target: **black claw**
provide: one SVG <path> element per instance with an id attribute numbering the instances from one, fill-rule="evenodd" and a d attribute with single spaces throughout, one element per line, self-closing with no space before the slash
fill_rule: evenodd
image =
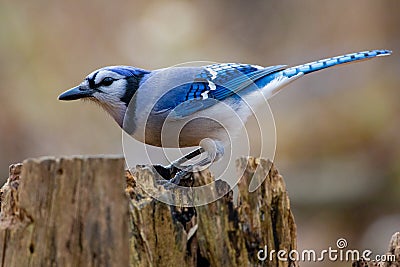
<path id="1" fill-rule="evenodd" d="M 194 180 L 193 173 L 189 171 L 179 171 L 175 176 L 174 178 L 178 185 L 188 187 L 192 187 L 194 183 Z"/>
<path id="2" fill-rule="evenodd" d="M 164 186 L 166 189 L 170 189 L 178 185 L 181 186 L 189 187 L 193 186 L 194 181 L 192 172 L 178 169 L 174 166 L 168 166 L 168 167 L 160 165 L 153 165 L 154 170 L 163 178 L 166 180 L 160 179 L 159 179 L 157 183 Z"/>
<path id="3" fill-rule="evenodd" d="M 169 183 L 177 185 L 179 185 L 180 181 L 181 181 L 181 177 L 177 174 L 176 176 L 175 174 L 175 177 L 169 180 Z"/>

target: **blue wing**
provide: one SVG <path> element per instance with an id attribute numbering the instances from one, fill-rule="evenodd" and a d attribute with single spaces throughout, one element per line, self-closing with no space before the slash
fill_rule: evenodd
<path id="1" fill-rule="evenodd" d="M 285 65 L 273 66 L 264 68 L 259 66 L 246 64 L 229 63 L 208 65 L 198 69 L 199 70 L 193 78 L 193 82 L 176 87 L 169 91 L 162 97 L 161 97 L 152 111 L 160 113 L 173 110 L 174 111 L 172 115 L 178 118 L 184 117 L 211 106 L 230 97 L 235 97 L 239 94 L 262 88 L 272 81 L 277 80 L 276 89 L 283 86 L 305 74 L 342 64 L 355 62 L 380 56 L 390 55 L 392 51 L 386 50 L 373 50 L 348 54 L 320 60 L 313 62 L 292 67 L 285 69 Z M 183 73 L 186 68 L 182 68 Z"/>
<path id="2" fill-rule="evenodd" d="M 270 74 L 285 69 L 283 65 L 269 67 L 265 68 L 258 66 L 246 64 L 225 63 L 223 64 L 215 64 L 202 67 L 201 71 L 195 76 L 192 83 L 181 85 L 172 89 L 160 98 L 153 111 L 156 112 L 164 112 L 174 110 L 172 115 L 176 118 L 181 118 L 207 108 L 229 97 L 236 95 L 245 88 L 249 88 L 257 80 Z M 259 88 L 254 86 L 253 89 Z"/>

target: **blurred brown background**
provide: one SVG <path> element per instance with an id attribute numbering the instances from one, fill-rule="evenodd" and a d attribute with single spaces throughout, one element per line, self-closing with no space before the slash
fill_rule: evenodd
<path id="1" fill-rule="evenodd" d="M 391 233 L 400 230 L 400 126 L 399 121 L 400 103 L 400 0 L 333 1 L 306 0 L 262 1 L 100 1 L 16 1 L 1 0 L 0 5 L 0 73 L 1 82 L 0 99 L 0 176 L 6 178 L 9 164 L 31 157 L 48 155 L 97 154 L 121 154 L 121 132 L 112 119 L 94 105 L 77 102 L 63 103 L 57 101 L 58 93 L 81 82 L 86 73 L 105 65 L 126 64 L 151 69 L 164 67 L 187 61 L 201 60 L 250 63 L 262 65 L 297 64 L 350 52 L 372 49 L 389 49 L 394 51 L 392 56 L 322 71 L 295 82 L 270 101 L 275 116 L 278 139 L 275 161 L 286 180 L 298 226 L 299 248 L 322 249 L 335 245 L 337 238 L 346 238 L 350 248 L 370 248 L 376 253 L 385 252 Z M 302 266 L 320 266 L 320 263 L 303 263 Z M 333 263 L 332 266 L 349 266 L 349 263 Z"/>

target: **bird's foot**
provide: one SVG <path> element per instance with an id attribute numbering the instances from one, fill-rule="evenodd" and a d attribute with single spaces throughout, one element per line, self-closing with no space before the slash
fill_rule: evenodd
<path id="1" fill-rule="evenodd" d="M 178 185 L 182 182 L 191 178 L 192 176 L 192 172 L 183 170 L 177 172 L 173 178 L 169 180 L 169 182 L 174 184 Z"/>
<path id="2" fill-rule="evenodd" d="M 182 186 L 191 186 L 193 183 L 193 176 L 191 171 L 181 170 L 177 172 L 175 172 L 175 174 L 172 178 L 166 179 L 163 175 L 164 179 L 157 180 L 158 185 L 162 185 L 167 189 L 171 189 L 179 185 Z M 168 170 L 168 168 L 162 167 L 166 170 Z M 157 167 L 161 170 L 162 168 Z M 162 175 L 160 172 L 158 173 Z"/>

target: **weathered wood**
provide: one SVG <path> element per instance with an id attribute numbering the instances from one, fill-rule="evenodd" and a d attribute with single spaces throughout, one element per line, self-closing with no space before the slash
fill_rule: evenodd
<path id="1" fill-rule="evenodd" d="M 393 261 L 387 261 L 384 266 L 387 267 L 400 267 L 400 232 L 396 232 L 391 238 L 389 245 L 388 251 L 386 255 L 391 255 L 395 256 L 395 260 Z"/>
<path id="2" fill-rule="evenodd" d="M 163 194 L 166 190 L 158 190 L 160 186 L 156 185 L 152 168 L 141 166 L 125 174 L 126 179 L 125 198 L 124 191 L 125 181 L 123 177 L 124 162 L 122 158 L 80 158 L 27 160 L 21 165 L 14 165 L 10 171 L 10 177 L 1 190 L 0 234 L 2 257 L 2 266 L 266 266 L 297 266 L 296 262 L 277 261 L 276 255 L 270 260 L 258 261 L 257 252 L 267 246 L 269 251 L 282 249 L 289 251 L 296 248 L 296 230 L 284 181 L 270 161 L 248 158 L 242 158 L 237 161 L 238 170 L 243 174 L 238 184 L 239 196 L 236 205 L 231 191 L 220 199 L 207 205 L 196 207 L 176 207 L 167 205 L 152 198 L 146 192 Z M 204 185 L 214 181 L 211 173 L 206 170 L 194 174 L 194 186 Z M 253 175 L 259 180 L 265 180 L 254 193 L 249 193 L 248 187 Z M 226 192 L 229 188 L 226 183 L 217 180 L 215 187 Z M 136 181 L 141 181 L 140 187 Z"/>
<path id="3" fill-rule="evenodd" d="M 127 191 L 131 199 L 132 230 L 133 234 L 131 238 L 131 266 L 171 266 L 255 266 L 259 265 L 268 266 L 297 266 L 297 262 L 290 262 L 278 261 L 275 256 L 272 260 L 260 261 L 257 256 L 258 251 L 266 246 L 271 250 L 284 250 L 289 251 L 296 248 L 296 229 L 284 181 L 270 161 L 247 158 L 243 158 L 237 161 L 238 169 L 243 175 L 238 184 L 239 192 L 238 205 L 234 204 L 232 191 L 220 199 L 207 205 L 196 207 L 195 212 L 189 208 L 182 209 L 170 206 L 153 199 L 144 192 L 156 192 L 153 174 L 149 167 L 139 167 L 134 170 L 128 181 Z M 213 180 L 211 175 L 207 170 L 194 175 L 195 186 L 206 184 Z M 254 174 L 256 179 L 265 180 L 260 187 L 253 193 L 249 193 L 248 186 Z M 148 181 L 138 187 L 134 181 L 138 176 L 140 181 Z M 222 187 L 227 186 L 223 182 L 218 184 Z M 258 165 L 261 171 L 255 172 Z"/>
<path id="4" fill-rule="evenodd" d="M 125 186 L 125 182 L 122 178 L 124 174 L 124 160 L 120 158 L 92 158 L 80 157 L 59 159 L 45 158 L 34 160 L 27 160 L 23 162 L 22 173 L 20 164 L 12 167 L 10 177 L 7 183 L 2 189 L 2 198 L 0 220 L 0 246 L 2 266 L 128 266 L 129 259 L 128 212 L 128 205 L 123 190 Z M 15 184 L 20 174 L 19 185 Z"/>

